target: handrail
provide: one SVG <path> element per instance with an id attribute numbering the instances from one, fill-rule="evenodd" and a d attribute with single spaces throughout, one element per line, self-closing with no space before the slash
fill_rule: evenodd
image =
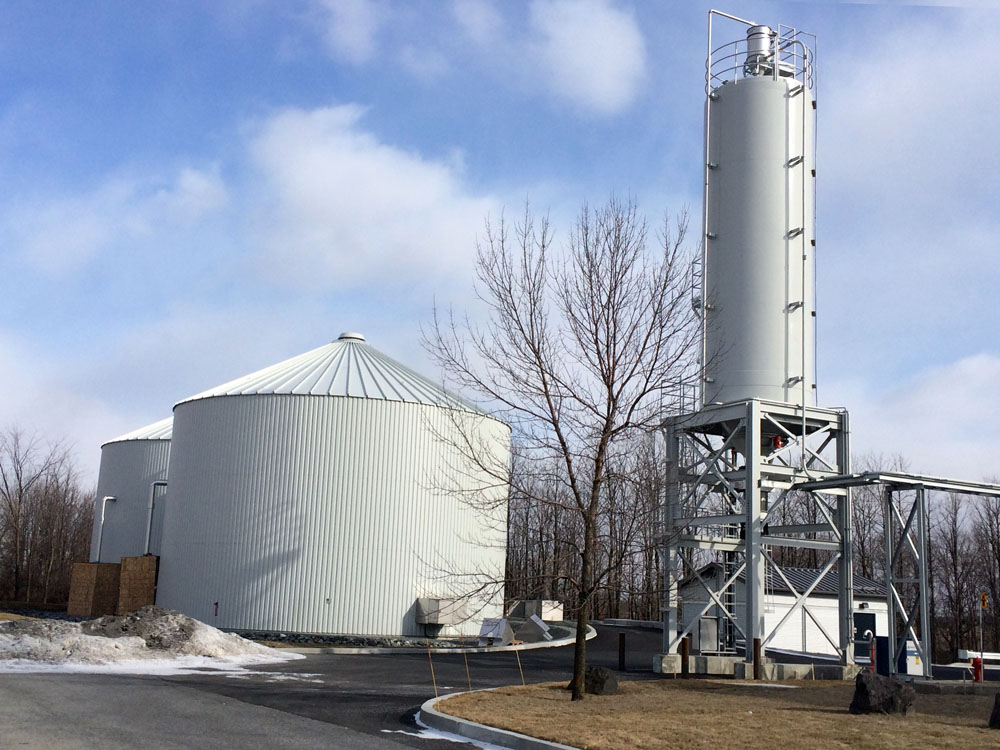
<path id="1" fill-rule="evenodd" d="M 735 82 L 742 78 L 769 76 L 776 78 L 793 78 L 801 82 L 809 89 L 813 89 L 812 50 L 802 40 L 795 38 L 772 37 L 771 54 L 751 62 L 747 60 L 748 40 L 742 39 L 727 43 L 710 50 L 706 65 L 706 93 L 711 94 L 712 90 L 730 79 Z"/>

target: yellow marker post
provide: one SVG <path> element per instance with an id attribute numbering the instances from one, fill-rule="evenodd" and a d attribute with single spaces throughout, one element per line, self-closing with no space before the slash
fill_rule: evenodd
<path id="1" fill-rule="evenodd" d="M 434 688 L 435 698 L 439 697 L 438 696 L 438 688 L 437 688 L 433 665 L 432 655 L 430 643 L 428 642 L 427 646 L 427 650 L 430 667 L 430 671 Z"/>

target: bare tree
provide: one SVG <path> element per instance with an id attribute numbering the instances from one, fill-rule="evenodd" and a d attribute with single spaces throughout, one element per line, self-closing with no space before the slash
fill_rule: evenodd
<path id="1" fill-rule="evenodd" d="M 885 564 L 883 510 L 883 488 L 879 485 L 860 486 L 853 490 L 853 498 L 852 535 L 854 547 L 854 563 L 855 573 L 877 581 L 885 581 Z M 886 455 L 869 452 L 852 458 L 852 465 L 855 471 L 860 473 L 877 471 L 894 472 L 907 472 L 909 467 L 905 458 L 899 454 Z"/>
<path id="2" fill-rule="evenodd" d="M 978 565 L 980 572 L 979 578 L 981 590 L 988 594 L 989 602 L 987 622 L 983 625 L 989 625 L 990 637 L 984 639 L 992 643 L 991 650 L 996 651 L 1000 645 L 1000 619 L 996 615 L 996 608 L 1000 603 L 1000 497 L 982 497 L 977 499 L 975 507 L 975 545 L 978 552 Z"/>
<path id="3" fill-rule="evenodd" d="M 28 529 L 31 518 L 31 497 L 36 487 L 64 458 L 64 452 L 56 447 L 45 449 L 40 438 L 28 435 L 18 428 L 8 428 L 0 437 L 0 523 L 3 527 L 10 573 L 10 598 L 17 600 L 23 588 L 29 543 Z"/>
<path id="4" fill-rule="evenodd" d="M 92 494 L 82 491 L 67 450 L 57 443 L 48 445 L 38 436 L 29 434 L 17 427 L 11 427 L 0 433 L 0 595 L 15 601 L 64 601 L 68 596 L 71 564 L 87 558 L 92 518 Z"/>
<path id="5" fill-rule="evenodd" d="M 581 528 L 578 572 L 568 573 L 578 621 L 572 688 L 573 700 L 582 699 L 586 654 L 586 634 L 594 597 L 609 569 L 597 560 L 600 519 L 611 469 L 626 455 L 629 436 L 659 423 L 661 394 L 682 379 L 694 377 L 699 337 L 690 299 L 691 274 L 683 243 L 687 220 L 682 215 L 673 226 L 666 220 L 655 256 L 647 248 L 647 225 L 634 204 L 613 199 L 595 211 L 584 206 L 563 252 L 555 252 L 548 220 L 536 220 L 527 206 L 522 220 L 512 225 L 502 218 L 497 226 L 487 221 L 484 241 L 477 247 L 477 294 L 489 309 L 489 323 L 481 328 L 465 318 L 435 314 L 432 328 L 425 335 L 425 344 L 451 381 L 464 391 L 488 402 L 510 425 L 523 453 L 524 476 L 511 475 L 513 493 L 569 512 Z"/>
<path id="6" fill-rule="evenodd" d="M 943 608 L 937 621 L 937 635 L 951 659 L 956 658 L 957 650 L 972 643 L 976 626 L 974 608 L 978 602 L 976 594 L 977 555 L 967 525 L 967 514 L 963 502 L 967 497 L 949 492 L 938 503 L 934 513 L 934 523 L 931 532 L 931 551 L 937 594 L 937 605 Z"/>

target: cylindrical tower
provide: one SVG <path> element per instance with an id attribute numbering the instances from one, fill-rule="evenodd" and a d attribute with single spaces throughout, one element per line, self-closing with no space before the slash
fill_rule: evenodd
<path id="1" fill-rule="evenodd" d="M 174 437 L 170 460 L 171 503 L 165 527 L 157 602 L 219 627 L 245 630 L 376 635 L 422 635 L 418 598 L 449 600 L 472 593 L 482 581 L 493 582 L 440 632 L 475 634 L 481 618 L 502 613 L 502 596 L 496 586 L 504 572 L 506 493 L 496 474 L 509 460 L 510 429 L 505 424 L 371 347 L 360 334 L 346 333 L 330 344 L 179 402 L 174 409 Z"/>
<path id="2" fill-rule="evenodd" d="M 802 405 L 815 404 L 814 331 L 814 105 L 810 48 L 793 32 L 776 32 L 767 26 L 750 25 L 745 39 L 710 50 L 708 57 L 705 153 L 703 322 L 705 369 L 703 403 L 740 401 L 755 398 Z"/>
<path id="3" fill-rule="evenodd" d="M 148 534 L 150 552 L 158 554 L 164 507 L 164 496 L 171 442 L 172 418 L 168 418 L 103 443 L 95 507 L 90 560 L 97 562 L 118 562 L 122 557 L 145 555 Z"/>

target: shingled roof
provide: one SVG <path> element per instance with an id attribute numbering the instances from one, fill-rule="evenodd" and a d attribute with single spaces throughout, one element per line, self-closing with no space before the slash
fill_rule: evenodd
<path id="1" fill-rule="evenodd" d="M 821 569 L 786 566 L 781 566 L 781 571 L 799 594 L 811 585 Z M 886 589 L 884 585 L 859 574 L 853 574 L 854 597 L 879 598 L 886 598 Z M 811 595 L 834 596 L 839 595 L 839 576 L 836 566 L 824 575 L 813 591 Z M 766 587 L 769 592 L 791 594 L 793 592 L 771 565 L 766 565 Z M 720 563 L 711 563 L 699 569 L 699 575 L 705 576 L 722 567 Z M 696 579 L 692 574 L 681 581 L 681 586 Z M 744 582 L 744 574 L 738 577 L 739 582 Z"/>

